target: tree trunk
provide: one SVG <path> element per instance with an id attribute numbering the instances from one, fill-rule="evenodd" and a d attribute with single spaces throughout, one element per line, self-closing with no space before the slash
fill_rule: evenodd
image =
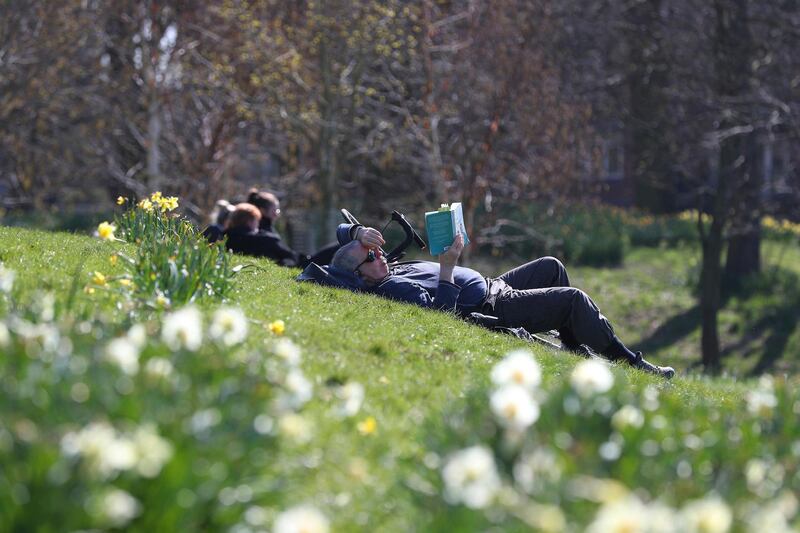
<path id="1" fill-rule="evenodd" d="M 751 135 L 746 142 L 746 159 L 743 166 L 744 175 L 734 199 L 734 220 L 728 247 L 725 269 L 725 279 L 727 283 L 735 285 L 741 277 L 760 272 L 761 214 L 763 178 L 763 171 L 755 164 L 757 153 Z"/>
<path id="2" fill-rule="evenodd" d="M 724 215 L 714 219 L 710 230 L 703 243 L 702 263 L 700 295 L 702 326 L 701 346 L 702 354 L 702 363 L 705 371 L 714 374 L 718 373 L 721 366 L 718 330 L 718 312 L 720 305 L 720 288 L 721 266 L 720 262 L 723 243 L 722 227 Z"/>
<path id="3" fill-rule="evenodd" d="M 336 233 L 335 219 L 331 214 L 337 209 L 339 200 L 338 181 L 336 133 L 336 114 L 334 98 L 332 66 L 326 37 L 323 32 L 320 36 L 319 55 L 322 89 L 322 97 L 320 113 L 319 154 L 319 177 L 321 197 L 322 234 L 326 240 Z"/>
<path id="4" fill-rule="evenodd" d="M 733 130 L 743 125 L 730 119 L 735 114 L 727 109 L 723 109 L 719 128 L 720 134 L 719 172 L 716 181 L 716 188 L 711 216 L 711 227 L 703 239 L 703 263 L 701 269 L 701 281 L 700 302 L 702 321 L 702 362 L 706 372 L 717 373 L 721 366 L 717 318 L 720 305 L 721 269 L 721 255 L 730 207 L 730 190 L 738 190 L 746 175 L 748 153 L 746 149 L 749 141 L 746 127 L 739 132 Z M 749 85 L 749 65 L 750 44 L 747 17 L 746 0 L 715 0 L 714 5 L 717 14 L 714 56 L 717 79 L 717 93 L 724 100 L 745 96 Z"/>
<path id="5" fill-rule="evenodd" d="M 626 11 L 629 73 L 627 87 L 627 107 L 629 111 L 625 126 L 626 133 L 625 168 L 626 177 L 633 180 L 635 205 L 653 212 L 661 213 L 670 211 L 674 205 L 674 192 L 671 185 L 670 172 L 672 158 L 668 141 L 667 101 L 666 92 L 669 81 L 668 63 L 665 57 L 660 16 L 662 0 L 646 0 L 632 3 Z"/>

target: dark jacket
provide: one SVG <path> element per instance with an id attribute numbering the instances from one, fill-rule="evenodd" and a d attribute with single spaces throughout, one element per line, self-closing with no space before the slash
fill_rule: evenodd
<path id="1" fill-rule="evenodd" d="M 235 228 L 225 231 L 224 235 L 227 239 L 227 248 L 235 253 L 269 258 L 284 266 L 298 266 L 303 258 L 296 252 L 284 244 L 279 235 L 275 232 L 259 230 L 251 231 L 245 228 Z"/>
<path id="2" fill-rule="evenodd" d="M 438 263 L 427 261 L 409 261 L 390 266 L 389 275 L 376 286 L 364 287 L 364 291 L 396 300 L 414 304 L 422 307 L 453 311 L 465 316 L 472 312 L 479 311 L 486 298 L 487 292 L 487 283 L 485 278 L 475 270 L 456 266 L 454 270 L 454 283 L 439 280 L 440 267 Z M 354 225 L 342 224 L 337 228 L 337 237 L 342 245 L 350 242 Z"/>

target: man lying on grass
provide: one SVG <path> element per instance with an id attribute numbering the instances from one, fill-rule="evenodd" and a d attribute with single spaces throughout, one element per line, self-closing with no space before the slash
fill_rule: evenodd
<path id="1" fill-rule="evenodd" d="M 576 350 L 583 344 L 612 361 L 625 361 L 634 367 L 669 379 L 674 376 L 674 368 L 654 365 L 643 359 L 641 352 L 631 352 L 615 334 L 611 325 L 586 293 L 570 286 L 566 269 L 560 261 L 551 257 L 540 258 L 520 266 L 496 278 L 489 278 L 472 269 L 456 266 L 464 246 L 462 237 L 458 235 L 448 250 L 439 256 L 439 263 L 427 261 L 412 261 L 389 265 L 380 248 L 385 242 L 379 230 L 356 225 L 341 224 L 336 234 L 343 245 L 334 256 L 330 266 L 359 276 L 366 292 L 429 308 L 454 311 L 465 318 L 474 312 L 498 317 L 500 327 L 522 327 L 533 333 L 556 329 L 565 348 Z"/>

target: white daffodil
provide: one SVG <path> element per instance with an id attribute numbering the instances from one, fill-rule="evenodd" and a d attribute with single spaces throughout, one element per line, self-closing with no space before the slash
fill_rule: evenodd
<path id="1" fill-rule="evenodd" d="M 137 464 L 137 451 L 132 441 L 126 438 L 119 436 L 114 428 L 105 422 L 93 422 L 78 432 L 67 433 L 61 440 L 61 447 L 64 454 L 68 456 L 79 456 L 83 458 L 89 471 L 103 479 L 107 479 L 113 476 L 118 472 L 132 469 Z"/>
<path id="2" fill-rule="evenodd" d="M 468 507 L 477 509 L 486 507 L 490 504 L 501 487 L 501 483 L 491 451 L 484 446 L 475 446 L 455 452 L 443 467 L 442 474 L 445 485 L 445 499 L 453 504 L 462 503 Z"/>
<path id="3" fill-rule="evenodd" d="M 15 271 L 5 268 L 1 262 L 0 264 L 0 292 L 10 293 L 12 289 L 15 278 Z"/>
<path id="4" fill-rule="evenodd" d="M 597 360 L 591 359 L 579 363 L 572 372 L 570 382 L 573 388 L 580 396 L 587 397 L 595 394 L 608 392 L 613 386 L 614 382 L 614 378 L 607 364 L 601 362 Z"/>
<path id="5" fill-rule="evenodd" d="M 619 431 L 622 431 L 628 427 L 639 428 L 644 424 L 644 416 L 642 411 L 638 408 L 632 405 L 625 405 L 616 412 L 612 417 L 611 422 L 613 427 Z"/>
<path id="6" fill-rule="evenodd" d="M 509 384 L 515 384 L 524 387 L 529 390 L 536 388 L 541 382 L 541 378 L 542 374 L 540 366 L 529 350 L 522 349 L 509 352 L 505 358 L 494 366 L 491 372 L 491 379 L 494 384 L 499 387 Z"/>
<path id="7" fill-rule="evenodd" d="M 147 339 L 147 332 L 146 327 L 142 324 L 135 324 L 128 330 L 127 335 L 128 340 L 141 350 L 146 345 Z"/>
<path id="8" fill-rule="evenodd" d="M 524 430 L 534 423 L 540 416 L 540 408 L 527 389 L 520 385 L 514 384 L 508 384 L 493 392 L 490 398 L 490 407 L 500 424 L 509 429 L 520 431 Z"/>
<path id="9" fill-rule="evenodd" d="M 273 352 L 290 366 L 295 366 L 299 365 L 301 357 L 301 352 L 299 347 L 289 339 L 285 338 L 281 338 L 273 344 Z"/>
<path id="10" fill-rule="evenodd" d="M 173 448 L 169 441 L 158 435 L 155 428 L 152 424 L 149 424 L 138 427 L 132 436 L 132 441 L 136 449 L 137 455 L 136 471 L 145 478 L 154 478 L 159 474 L 162 468 L 169 460 L 172 456 L 173 452 Z"/>
<path id="11" fill-rule="evenodd" d="M 297 409 L 301 407 L 311 399 L 313 395 L 313 387 L 311 383 L 299 369 L 294 368 L 288 372 L 283 384 L 284 386 L 284 391 L 278 399 L 279 408 Z"/>
<path id="12" fill-rule="evenodd" d="M 10 332 L 8 328 L 4 322 L 0 322 L 0 347 L 6 347 L 10 345 L 11 339 Z"/>
<path id="13" fill-rule="evenodd" d="M 125 374 L 132 375 L 136 375 L 139 370 L 139 348 L 126 337 L 119 337 L 110 341 L 106 348 L 105 359 L 119 367 Z"/>
<path id="14" fill-rule="evenodd" d="M 337 414 L 344 417 L 351 417 L 358 413 L 364 400 L 365 392 L 364 386 L 356 382 L 350 382 L 336 389 L 336 395 L 340 402 L 336 410 Z"/>
<path id="15" fill-rule="evenodd" d="M 635 496 L 630 495 L 624 499 L 612 501 L 603 505 L 585 532 L 589 533 L 648 533 L 650 521 L 647 507 Z"/>
<path id="16" fill-rule="evenodd" d="M 771 415 L 774 409 L 778 404 L 777 398 L 772 390 L 767 388 L 761 388 L 753 390 L 747 392 L 746 396 L 746 400 L 748 411 L 753 414 L 764 417 Z"/>
<path id="17" fill-rule="evenodd" d="M 330 530 L 330 525 L 328 520 L 317 508 L 307 505 L 300 505 L 289 509 L 280 513 L 276 518 L 273 529 L 273 533 L 328 533 Z"/>
<path id="18" fill-rule="evenodd" d="M 248 325 L 246 317 L 240 309 L 229 307 L 222 307 L 215 311 L 209 330 L 209 334 L 211 338 L 220 342 L 226 346 L 232 346 L 241 343 L 246 339 L 248 330 Z"/>
<path id="19" fill-rule="evenodd" d="M 169 360 L 161 357 L 153 357 L 145 363 L 144 371 L 147 376 L 153 379 L 168 379 L 174 374 L 174 367 Z"/>
<path id="20" fill-rule="evenodd" d="M 309 442 L 312 437 L 312 428 L 310 422 L 300 415 L 293 413 L 289 413 L 280 417 L 278 421 L 278 430 L 280 434 L 294 441 L 299 444 L 303 444 Z"/>
<path id="21" fill-rule="evenodd" d="M 99 512 L 103 519 L 111 525 L 115 527 L 122 527 L 126 525 L 141 512 L 141 505 L 135 498 L 125 491 L 117 489 L 112 489 L 102 496 L 99 502 Z"/>
<path id="22" fill-rule="evenodd" d="M 723 500 L 716 496 L 706 496 L 705 498 L 688 502 L 680 511 L 681 530 L 687 533 L 726 533 L 731 528 L 733 516 L 731 509 Z"/>
<path id="23" fill-rule="evenodd" d="M 162 337 L 164 341 L 171 349 L 176 350 L 182 348 L 192 351 L 199 349 L 202 343 L 202 318 L 200 313 L 194 306 L 189 306 L 167 315 L 164 320 L 162 330 Z"/>

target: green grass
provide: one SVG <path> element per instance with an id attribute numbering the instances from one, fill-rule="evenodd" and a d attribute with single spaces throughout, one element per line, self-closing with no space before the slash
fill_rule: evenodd
<path id="1" fill-rule="evenodd" d="M 83 292 L 91 272 L 122 273 L 107 260 L 112 252 L 134 247 L 69 234 L 0 228 L 0 261 L 18 273 L 11 300 L 17 312 L 30 312 L 45 292 L 53 294 L 63 333 L 73 340 L 72 358 L 83 357 L 91 366 L 81 377 L 57 357 L 51 361 L 26 344 L 5 351 L 0 366 L 5 400 L 0 406 L 0 530 L 56 531 L 99 527 L 85 503 L 111 484 L 137 497 L 144 511 L 128 525 L 133 530 L 226 530 L 245 521 L 247 509 L 263 509 L 267 529 L 278 512 L 299 503 L 311 503 L 329 517 L 334 531 L 399 531 L 525 529 L 508 505 L 485 514 L 443 502 L 439 465 L 450 452 L 481 441 L 493 445 L 506 480 L 519 453 L 506 450 L 487 408 L 490 369 L 512 348 L 530 347 L 542 367 L 542 417 L 525 438 L 525 449 L 545 448 L 557 454 L 561 472 L 544 493 L 528 494 L 531 499 L 562 508 L 571 529 L 581 529 L 591 520 L 599 504 L 573 496 L 570 488 L 581 475 L 616 479 L 652 500 L 668 489 L 667 503 L 675 507 L 716 490 L 734 507 L 743 502 L 772 502 L 782 491 L 799 490 L 798 459 L 790 444 L 800 438 L 797 421 L 800 400 L 790 384 L 776 386 L 780 405 L 756 430 L 758 418 L 747 414 L 743 398 L 754 382 L 685 375 L 698 352 L 686 344 L 673 359 L 669 348 L 657 352 L 659 359 L 675 361 L 680 375 L 670 383 L 619 366 L 612 370 L 617 384 L 606 400 L 586 403 L 571 418 L 563 412 L 573 367 L 583 360 L 468 325 L 454 317 L 363 295 L 293 281 L 298 271 L 251 258 L 242 261 L 255 265 L 238 273 L 227 303 L 241 308 L 250 320 L 250 334 L 241 349 L 223 350 L 207 343 L 197 354 L 171 352 L 157 342 L 161 312 L 138 309 L 117 292 Z M 594 295 L 625 338 L 641 338 L 642 333 L 693 304 L 686 285 L 686 250 L 649 250 L 630 253 L 624 270 L 577 269 L 575 283 Z M 127 472 L 100 483 L 60 457 L 59 444 L 64 434 L 100 418 L 122 428 L 155 421 L 160 435 L 175 446 L 175 454 L 156 479 L 144 479 Z M 314 384 L 314 398 L 300 412 L 313 428 L 311 440 L 301 444 L 282 435 L 254 433 L 253 419 L 270 411 L 270 401 L 281 390 L 272 367 L 254 372 L 253 362 L 274 360 L 270 347 L 275 338 L 265 325 L 280 318 L 286 323 L 286 335 L 303 349 L 302 371 Z M 186 378 L 176 390 L 153 387 L 141 374 L 129 380 L 97 359 L 108 340 L 140 320 L 150 325 L 152 338 L 141 358 L 171 357 L 176 370 Z M 599 460 L 596 449 L 610 438 L 609 416 L 622 405 L 639 402 L 656 390 L 660 406 L 645 410 L 646 425 L 629 435 L 620 461 Z M 758 457 L 782 466 L 784 474 L 778 489 L 760 496 L 749 490 L 741 474 L 750 459 Z M 355 418 L 334 417 L 334 385 L 351 381 L 365 385 L 365 401 Z M 186 430 L 193 414 L 218 408 L 222 420 L 203 438 Z M 670 436 L 677 448 L 661 457 L 644 457 L 637 451 L 643 442 Z M 684 445 L 689 435 L 714 437 L 714 443 L 696 450 Z M 728 451 L 726 437 L 740 426 L 744 443 Z M 75 401 L 75 384 L 87 383 L 92 392 L 88 401 Z M 688 460 L 696 469 L 686 478 L 675 473 L 679 462 Z M 365 436 L 358 427 L 368 417 L 375 417 L 376 430 Z M 207 316 L 219 305 L 210 299 L 199 303 Z M 572 445 L 556 447 L 562 433 L 572 434 Z M 69 315 L 92 320 L 88 331 Z M 657 415 L 666 419 L 666 428 L 652 423 Z M 737 527 L 743 527 L 741 511 L 736 510 Z"/>

